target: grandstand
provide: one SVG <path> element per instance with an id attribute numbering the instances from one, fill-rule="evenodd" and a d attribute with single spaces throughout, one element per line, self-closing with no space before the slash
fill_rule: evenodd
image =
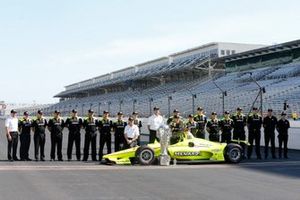
<path id="1" fill-rule="evenodd" d="M 128 115 L 134 110 L 139 111 L 141 116 L 149 116 L 154 105 L 161 107 L 162 114 L 169 115 L 174 108 L 178 108 L 184 116 L 194 112 L 196 106 L 202 105 L 208 113 L 212 111 L 223 112 L 223 100 L 225 109 L 232 111 L 238 106 L 243 107 L 247 113 L 253 105 L 261 106 L 261 99 L 257 98 L 261 91 L 255 83 L 254 79 L 263 88 L 262 101 L 263 111 L 270 107 L 278 114 L 283 108 L 283 104 L 286 100 L 290 106 L 290 111 L 299 111 L 300 83 L 300 40 L 277 45 L 269 46 L 228 43 L 212 43 L 153 60 L 131 67 L 70 85 L 65 87 L 65 90 L 54 96 L 60 98 L 60 102 L 45 109 L 49 113 L 56 109 L 61 110 L 63 114 L 67 114 L 70 110 L 76 108 L 82 116 L 92 107 L 99 115 L 103 110 L 107 110 L 114 114 L 121 110 Z"/>

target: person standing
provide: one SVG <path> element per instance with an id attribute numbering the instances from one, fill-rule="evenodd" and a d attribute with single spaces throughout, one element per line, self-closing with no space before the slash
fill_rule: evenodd
<path id="1" fill-rule="evenodd" d="M 157 132 L 160 127 L 163 123 L 163 117 L 161 116 L 159 107 L 154 107 L 153 111 L 154 111 L 153 115 L 148 118 L 148 129 L 150 133 L 149 136 L 149 143 L 154 143 L 155 140 L 158 140 L 157 136 Z"/>
<path id="2" fill-rule="evenodd" d="M 246 116 L 242 113 L 242 108 L 238 107 L 236 113 L 232 116 L 233 124 L 233 140 L 244 141 L 246 140 L 246 133 L 245 128 L 247 124 L 247 120 Z M 240 144 L 243 149 L 243 158 L 245 158 L 246 153 L 245 155 L 246 146 L 244 142 L 240 143 Z"/>
<path id="3" fill-rule="evenodd" d="M 229 111 L 225 111 L 224 116 L 224 118 L 220 121 L 220 125 L 222 133 L 221 138 L 221 142 L 224 143 L 224 142 L 228 143 L 230 142 L 232 137 L 233 121 L 230 117 L 230 113 Z"/>
<path id="4" fill-rule="evenodd" d="M 46 137 L 45 132 L 47 124 L 47 120 L 43 117 L 43 112 L 40 110 L 38 110 L 37 114 L 37 118 L 34 120 L 32 124 L 34 135 L 35 159 L 37 161 L 38 161 L 39 155 L 39 150 L 40 152 L 40 161 L 45 161 L 44 149 L 46 140 Z"/>
<path id="5" fill-rule="evenodd" d="M 7 150 L 7 156 L 9 161 L 19 161 L 19 159 L 17 157 L 17 150 L 19 134 L 18 129 L 18 122 L 17 113 L 15 110 L 11 110 L 10 115 L 5 121 L 6 135 L 8 143 Z M 12 150 L 12 154 L 11 152 Z"/>
<path id="6" fill-rule="evenodd" d="M 180 113 L 178 109 L 174 109 L 173 114 L 173 116 L 170 116 L 167 121 L 168 126 L 169 125 L 173 122 L 174 122 L 175 118 L 179 117 L 180 119 Z"/>
<path id="7" fill-rule="evenodd" d="M 267 115 L 263 120 L 264 133 L 265 143 L 265 159 L 269 158 L 268 157 L 269 144 L 271 141 L 271 148 L 272 158 L 275 159 L 276 159 L 275 150 L 275 130 L 277 123 L 277 119 L 274 115 L 273 117 L 273 111 L 272 109 L 268 109 L 268 113 Z"/>
<path id="8" fill-rule="evenodd" d="M 108 111 L 104 111 L 103 113 L 103 117 L 99 122 L 98 126 L 100 134 L 100 138 L 99 159 L 100 163 L 101 162 L 103 155 L 103 151 L 105 143 L 107 147 L 107 154 L 110 154 L 111 152 L 111 136 L 112 122 L 109 118 L 109 113 Z"/>
<path id="9" fill-rule="evenodd" d="M 210 120 L 208 120 L 206 128 L 207 128 L 207 132 L 209 133 L 209 140 L 215 142 L 220 142 L 220 123 L 217 117 L 217 113 L 216 112 L 212 112 Z"/>
<path id="10" fill-rule="evenodd" d="M 81 134 L 80 132 L 83 125 L 83 122 L 81 118 L 79 117 L 78 116 L 78 111 L 73 109 L 71 113 L 71 117 L 67 118 L 66 123 L 66 128 L 67 126 L 69 130 L 68 141 L 67 153 L 68 161 L 72 160 L 72 151 L 74 142 L 75 142 L 76 154 L 77 161 L 80 161 L 81 157 Z"/>
<path id="11" fill-rule="evenodd" d="M 137 142 L 140 132 L 139 134 L 139 129 L 137 125 L 134 124 L 134 119 L 131 117 L 129 117 L 128 120 L 128 125 L 126 125 L 124 132 L 125 143 L 124 148 L 125 149 L 131 148 L 137 146 Z"/>
<path id="12" fill-rule="evenodd" d="M 63 132 L 62 132 L 65 125 L 64 121 L 60 116 L 60 111 L 55 110 L 54 112 L 54 116 L 53 118 L 49 120 L 48 127 L 49 130 L 51 134 L 51 153 L 50 155 L 51 161 L 55 161 L 55 150 L 57 147 L 57 153 L 58 161 L 63 161 L 62 154 L 62 148 Z"/>
<path id="13" fill-rule="evenodd" d="M 92 159 L 93 161 L 97 161 L 96 154 L 96 148 L 97 130 L 98 121 L 94 116 L 94 111 L 92 110 L 88 110 L 88 117 L 84 120 L 83 125 L 84 129 L 85 127 L 85 132 L 84 151 L 83 161 L 87 161 L 89 156 L 89 147 L 91 143 L 92 155 Z"/>
<path id="14" fill-rule="evenodd" d="M 172 132 L 172 136 L 170 138 L 170 145 L 175 144 L 183 140 L 184 138 L 184 125 L 182 121 L 179 116 L 174 116 L 172 122 L 170 124 L 170 128 Z"/>
<path id="15" fill-rule="evenodd" d="M 194 117 L 191 113 L 188 117 L 188 120 L 185 125 L 186 125 L 186 126 L 193 136 L 196 137 L 197 132 L 198 130 L 198 126 L 197 122 L 194 121 Z"/>
<path id="16" fill-rule="evenodd" d="M 202 107 L 198 107 L 197 110 L 197 115 L 194 116 L 194 121 L 196 121 L 198 125 L 197 124 L 197 128 L 196 137 L 199 138 L 205 139 L 205 127 L 207 123 L 207 118 L 204 113 L 204 109 Z"/>
<path id="17" fill-rule="evenodd" d="M 138 117 L 138 115 L 139 113 L 135 111 L 132 113 L 132 117 L 134 121 L 134 124 L 138 126 L 139 130 L 139 134 L 140 133 L 137 141 L 137 145 L 140 145 L 141 134 L 142 122 Z"/>
<path id="18" fill-rule="evenodd" d="M 29 115 L 27 111 L 25 111 L 24 114 L 23 119 L 22 117 L 19 121 L 20 139 L 20 160 L 23 161 L 31 161 L 31 159 L 29 157 L 29 151 L 31 140 L 31 134 L 32 122 L 30 118 L 29 120 Z"/>
<path id="19" fill-rule="evenodd" d="M 288 146 L 287 148 L 288 140 L 288 129 L 290 128 L 290 124 L 288 120 L 286 118 L 287 113 L 283 112 L 281 114 L 281 119 L 278 121 L 277 126 L 276 128 L 279 134 L 278 133 L 279 149 L 279 158 L 282 158 L 282 145 L 284 145 L 284 158 L 288 159 L 286 158 L 288 158 L 287 152 L 288 154 Z"/>
<path id="20" fill-rule="evenodd" d="M 117 115 L 118 116 L 117 121 L 116 120 L 113 124 L 114 133 L 115 137 L 115 152 L 119 151 L 120 150 L 124 147 L 125 143 L 124 132 L 124 130 L 127 125 L 127 124 L 123 119 L 123 114 L 122 112 L 118 112 Z"/>
<path id="21" fill-rule="evenodd" d="M 253 107 L 252 112 L 248 117 L 247 121 L 248 125 L 248 129 L 249 133 L 248 140 L 250 144 L 250 146 L 248 146 L 248 151 L 247 153 L 248 159 L 251 159 L 252 151 L 253 147 L 253 143 L 255 140 L 255 147 L 256 151 L 257 159 L 261 159 L 260 145 L 261 133 L 262 122 L 262 118 L 258 113 L 258 109 L 255 107 Z"/>

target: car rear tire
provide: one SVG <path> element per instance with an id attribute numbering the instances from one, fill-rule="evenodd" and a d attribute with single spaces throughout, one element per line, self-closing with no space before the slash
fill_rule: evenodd
<path id="1" fill-rule="evenodd" d="M 241 146 L 237 144 L 231 144 L 233 143 L 229 144 L 228 144 L 225 150 L 224 155 L 225 160 L 230 163 L 238 163 L 242 160 L 243 156 L 243 150 Z"/>
<path id="2" fill-rule="evenodd" d="M 136 152 L 136 158 L 139 164 L 144 165 L 150 165 L 154 163 L 155 159 L 155 155 L 153 149 L 149 148 L 151 147 L 145 146 L 143 146 L 139 148 Z"/>

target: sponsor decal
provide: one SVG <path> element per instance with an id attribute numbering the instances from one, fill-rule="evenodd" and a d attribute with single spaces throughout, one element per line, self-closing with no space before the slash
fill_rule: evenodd
<path id="1" fill-rule="evenodd" d="M 174 152 L 174 155 L 177 156 L 199 156 L 200 154 L 200 152 Z"/>

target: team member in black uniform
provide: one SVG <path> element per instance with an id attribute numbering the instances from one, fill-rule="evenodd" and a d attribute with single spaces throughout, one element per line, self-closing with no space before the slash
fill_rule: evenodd
<path id="1" fill-rule="evenodd" d="M 179 116 L 175 116 L 174 115 L 173 120 L 170 125 L 170 128 L 172 132 L 172 135 L 170 139 L 170 144 L 175 144 L 181 141 L 182 139 L 183 141 L 184 133 L 184 125 L 182 121 Z"/>
<path id="2" fill-rule="evenodd" d="M 286 118 L 286 113 L 284 112 L 281 113 L 281 118 L 278 122 L 276 127 L 279 134 L 278 136 L 279 146 L 279 158 L 282 158 L 282 144 L 284 144 L 284 158 L 288 159 L 286 158 L 288 158 L 287 152 L 288 154 L 288 146 L 287 148 L 288 140 L 288 129 L 290 128 L 290 124 L 288 120 Z"/>
<path id="3" fill-rule="evenodd" d="M 273 117 L 273 111 L 272 109 L 268 109 L 268 114 L 263 120 L 264 133 L 265 143 L 265 159 L 269 158 L 268 157 L 268 154 L 269 144 L 271 141 L 271 148 L 272 158 L 275 159 L 276 159 L 275 150 L 275 130 L 277 123 L 277 119 L 274 115 Z"/>
<path id="4" fill-rule="evenodd" d="M 60 112 L 56 110 L 54 112 L 54 116 L 53 118 L 49 120 L 48 127 L 49 130 L 51 134 L 51 146 L 50 161 L 55 161 L 55 153 L 57 147 L 57 153 L 58 161 L 63 161 L 62 151 L 63 129 L 65 125 L 64 121 L 60 116 Z"/>
<path id="5" fill-rule="evenodd" d="M 252 112 L 248 117 L 247 121 L 248 125 L 248 129 L 249 133 L 248 140 L 250 144 L 250 146 L 248 146 L 248 151 L 247 153 L 248 159 L 251 159 L 253 144 L 253 143 L 255 139 L 255 143 L 257 159 L 261 159 L 260 146 L 261 132 L 262 122 L 262 118 L 258 113 L 258 109 L 255 107 L 253 107 L 253 111 Z"/>
<path id="6" fill-rule="evenodd" d="M 68 141 L 67 154 L 68 160 L 69 162 L 72 158 L 72 152 L 74 141 L 75 143 L 76 151 L 76 155 L 77 161 L 80 161 L 81 157 L 81 152 L 80 148 L 81 144 L 81 135 L 80 131 L 83 125 L 83 123 L 82 119 L 78 117 L 77 110 L 75 110 L 73 109 L 71 113 L 71 117 L 67 118 L 66 123 L 66 128 L 67 126 L 69 130 Z"/>
<path id="7" fill-rule="evenodd" d="M 198 107 L 197 110 L 197 115 L 194 116 L 194 120 L 197 122 L 198 126 L 197 125 L 198 129 L 197 127 L 196 137 L 199 138 L 205 139 L 205 127 L 207 123 L 207 118 L 204 114 L 204 111 L 202 107 Z"/>
<path id="8" fill-rule="evenodd" d="M 124 130 L 127 124 L 123 119 L 123 114 L 122 112 L 118 112 L 117 115 L 118 115 L 117 122 L 116 120 L 113 124 L 113 127 L 115 135 L 115 152 L 120 150 L 123 149 L 124 145 Z"/>
<path id="9" fill-rule="evenodd" d="M 232 116 L 233 124 L 233 140 L 240 140 L 245 141 L 246 139 L 245 128 L 247 124 L 247 120 L 246 116 L 242 113 L 242 108 L 238 107 L 237 110 L 237 112 Z M 246 147 L 244 143 L 240 143 L 240 144 L 243 148 L 243 156 L 245 159 L 245 151 Z"/>
<path id="10" fill-rule="evenodd" d="M 225 111 L 225 113 L 223 114 L 225 114 L 223 119 L 221 120 L 220 125 L 222 133 L 221 138 L 221 142 L 224 142 L 229 143 L 231 141 L 233 125 L 233 121 L 230 117 L 230 115 L 229 111 Z"/>
<path id="11" fill-rule="evenodd" d="M 31 159 L 29 157 L 29 149 L 31 141 L 31 134 L 32 120 L 28 117 L 29 115 L 27 111 L 25 111 L 24 114 L 23 119 L 22 117 L 19 121 L 20 139 L 20 157 L 21 161 L 31 161 Z"/>
<path id="12" fill-rule="evenodd" d="M 142 122 L 138 117 L 138 112 L 133 112 L 132 115 L 132 117 L 134 121 L 133 121 L 135 125 L 137 125 L 139 129 L 139 135 L 137 141 L 137 145 L 140 146 L 141 131 L 142 126 Z"/>
<path id="13" fill-rule="evenodd" d="M 191 132 L 194 137 L 196 137 L 197 132 L 198 130 L 198 126 L 197 122 L 194 121 L 194 117 L 191 113 L 188 117 L 188 120 L 186 124 L 185 125 L 187 129 Z"/>
<path id="14" fill-rule="evenodd" d="M 174 109 L 173 114 L 173 116 L 170 116 L 167 121 L 168 126 L 169 125 L 174 121 L 175 121 L 175 117 L 179 117 L 180 119 L 180 112 L 176 109 Z"/>
<path id="15" fill-rule="evenodd" d="M 218 119 L 217 118 L 217 114 L 216 112 L 212 112 L 211 117 L 211 118 L 212 119 L 208 120 L 206 128 L 207 128 L 207 132 L 209 133 L 209 139 L 210 141 L 219 142 L 220 140 L 220 132 L 219 134 L 220 128 L 220 123 Z"/>
<path id="16" fill-rule="evenodd" d="M 100 142 L 99 157 L 99 161 L 101 162 L 103 155 L 103 149 L 106 142 L 107 149 L 107 153 L 110 154 L 111 152 L 111 136 L 112 122 L 109 118 L 109 113 L 108 111 L 104 111 L 102 120 L 99 120 L 99 126 L 98 124 L 100 135 Z"/>
<path id="17" fill-rule="evenodd" d="M 34 133 L 34 137 L 35 155 L 35 160 L 38 161 L 39 155 L 39 150 L 40 152 L 40 159 L 41 161 L 45 161 L 44 149 L 45 145 L 46 137 L 45 132 L 47 124 L 47 122 L 45 118 L 43 116 L 43 112 L 40 110 L 38 110 L 37 114 L 37 118 L 33 121 L 32 125 Z"/>
<path id="18" fill-rule="evenodd" d="M 96 156 L 96 148 L 97 130 L 98 121 L 94 116 L 94 112 L 93 110 L 89 110 L 88 113 L 88 117 L 84 120 L 83 125 L 83 126 L 85 129 L 86 133 L 85 133 L 84 152 L 83 161 L 87 161 L 88 160 L 89 152 L 89 147 L 91 143 L 92 155 L 92 159 L 93 161 L 97 161 Z"/>

